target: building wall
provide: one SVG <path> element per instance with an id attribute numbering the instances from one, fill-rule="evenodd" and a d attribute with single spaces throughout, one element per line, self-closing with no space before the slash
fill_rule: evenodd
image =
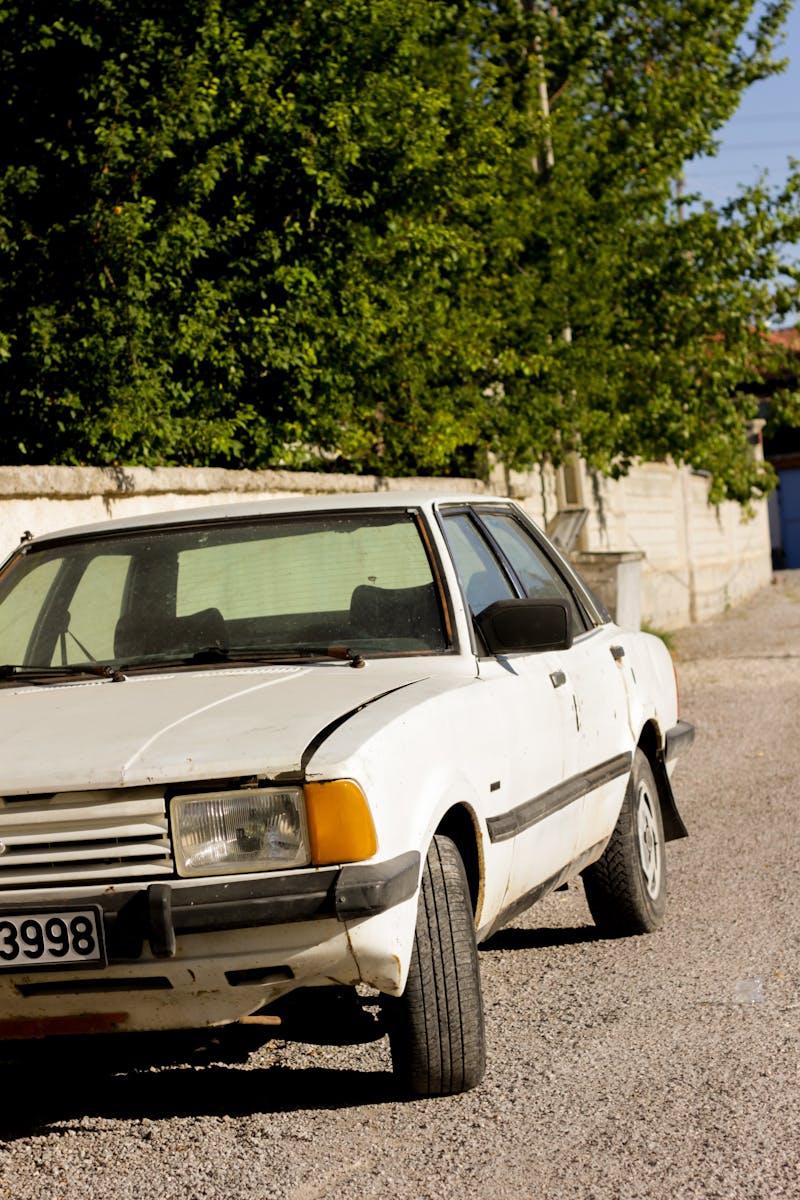
<path id="1" fill-rule="evenodd" d="M 718 614 L 770 581 L 772 568 L 767 502 L 754 503 L 754 514 L 748 518 L 737 504 L 728 502 L 714 507 L 708 503 L 709 479 L 698 473 L 666 463 L 647 463 L 635 467 L 628 477 L 616 481 L 593 475 L 582 466 L 584 503 L 589 513 L 577 547 L 583 551 L 641 552 L 641 612 L 643 621 L 663 629 L 675 628 Z"/>
<path id="2" fill-rule="evenodd" d="M 755 518 L 744 522 L 738 505 L 708 506 L 708 479 L 670 464 L 644 464 L 635 468 L 627 478 L 613 482 L 588 471 L 583 463 L 572 463 L 567 472 L 548 469 L 521 474 L 496 469 L 488 485 L 473 479 L 403 479 L 280 471 L 236 471 L 197 468 L 136 468 L 0 467 L 0 560 L 13 549 L 27 529 L 36 534 L 115 517 L 267 497 L 373 492 L 398 495 L 416 488 L 432 488 L 448 493 L 509 494 L 519 500 L 537 523 L 546 528 L 560 509 L 587 509 L 585 523 L 573 550 L 605 558 L 603 578 L 619 553 L 628 581 L 637 551 L 640 555 L 640 609 L 643 622 L 660 629 L 676 628 L 719 613 L 767 583 L 771 577 L 771 554 L 766 502 L 755 505 Z"/>

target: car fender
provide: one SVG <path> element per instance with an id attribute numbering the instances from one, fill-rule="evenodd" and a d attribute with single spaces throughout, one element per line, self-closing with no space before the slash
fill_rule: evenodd
<path id="1" fill-rule="evenodd" d="M 668 841 L 687 836 L 687 831 L 679 812 L 672 787 L 665 753 L 667 736 L 678 725 L 679 709 L 679 696 L 674 662 L 668 648 L 658 636 L 643 633 L 623 634 L 621 641 L 627 653 L 618 662 L 621 669 L 630 673 L 626 680 L 629 697 L 629 716 L 636 743 L 647 753 L 658 788 L 665 836 Z"/>
<path id="2" fill-rule="evenodd" d="M 378 837 L 378 860 L 409 850 L 418 850 L 422 859 L 447 813 L 459 806 L 469 814 L 475 836 L 479 875 L 477 883 L 477 924 L 484 925 L 502 908 L 513 852 L 513 842 L 491 843 L 485 820 L 501 802 L 492 790 L 492 781 L 504 773 L 499 766 L 511 752 L 507 733 L 498 717 L 477 719 L 477 692 L 468 687 L 421 696 L 419 688 L 408 688 L 357 714 L 316 751 L 307 768 L 307 779 L 352 778 L 362 787 L 370 806 Z M 485 780 L 482 795 L 475 780 Z M 481 684 L 474 680 L 471 688 L 480 690 Z"/>
<path id="3" fill-rule="evenodd" d="M 669 651 L 661 639 L 648 633 L 620 631 L 616 640 L 624 652 L 617 659 L 618 668 L 622 672 L 628 697 L 629 721 L 634 743 L 639 744 L 644 728 L 652 723 L 658 732 L 659 748 L 663 748 L 663 739 L 666 731 L 674 726 L 678 718 L 678 699 L 674 665 Z"/>

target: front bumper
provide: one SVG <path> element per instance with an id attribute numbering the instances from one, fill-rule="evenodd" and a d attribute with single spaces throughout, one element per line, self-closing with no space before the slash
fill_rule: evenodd
<path id="1" fill-rule="evenodd" d="M 340 923 L 381 914 L 411 898 L 417 889 L 420 873 L 420 853 L 412 850 L 387 861 L 369 865 L 355 864 L 300 873 L 267 874 L 254 878 L 177 885 L 169 882 L 155 882 L 133 892 L 82 895 L 79 891 L 69 893 L 69 907 L 79 907 L 88 903 L 102 907 L 108 962 L 140 959 L 146 942 L 154 958 L 175 957 L 177 936 L 335 919 Z M 24 911 L 25 905 L 14 904 L 14 912 Z"/>

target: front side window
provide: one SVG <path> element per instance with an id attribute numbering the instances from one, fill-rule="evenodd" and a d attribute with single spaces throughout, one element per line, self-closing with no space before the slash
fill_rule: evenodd
<path id="1" fill-rule="evenodd" d="M 445 532 L 464 595 L 473 615 L 477 616 L 492 603 L 499 600 L 512 598 L 515 594 L 513 586 L 483 534 L 468 514 L 464 513 L 444 514 L 443 520 Z"/>
<path id="2" fill-rule="evenodd" d="M 535 541 L 510 512 L 481 511 L 480 516 L 502 552 L 509 561 L 527 596 L 533 599 L 566 601 L 569 609 L 573 636 L 586 629 L 586 625 L 576 601 L 566 582 Z"/>

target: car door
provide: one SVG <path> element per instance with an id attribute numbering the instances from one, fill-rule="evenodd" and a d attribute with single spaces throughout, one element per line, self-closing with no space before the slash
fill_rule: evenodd
<path id="1" fill-rule="evenodd" d="M 582 600 L 580 587 L 548 545 L 509 508 L 482 509 L 479 516 L 528 596 L 545 599 L 563 598 L 568 604 L 573 628 L 573 646 L 554 654 L 564 718 L 565 788 L 583 792 L 577 854 L 585 853 L 609 836 L 622 803 L 634 747 L 634 734 L 631 728 L 624 665 L 624 648 L 618 628 L 608 621 L 596 622 Z"/>
<path id="2" fill-rule="evenodd" d="M 575 857 L 581 816 L 581 796 L 567 797 L 562 789 L 565 767 L 566 725 L 575 718 L 559 693 L 562 686 L 558 657 L 551 652 L 508 654 L 496 658 L 482 649 L 476 633 L 476 650 L 480 688 L 474 690 L 486 719 L 498 730 L 499 750 L 497 761 L 501 766 L 492 782 L 486 813 L 488 834 L 492 848 L 512 847 L 506 856 L 507 882 L 501 907 L 508 913 L 525 904 Z M 520 588 L 476 514 L 465 507 L 442 509 L 442 522 L 467 606 L 474 617 L 495 601 L 521 595 Z"/>

